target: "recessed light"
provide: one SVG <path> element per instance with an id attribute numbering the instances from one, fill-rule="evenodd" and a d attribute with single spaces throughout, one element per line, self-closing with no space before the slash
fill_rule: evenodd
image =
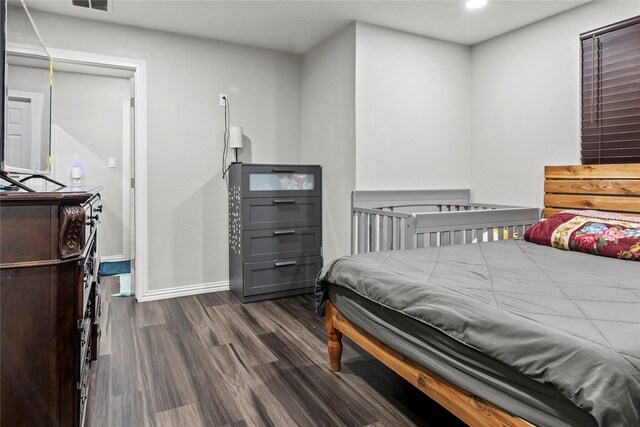
<path id="1" fill-rule="evenodd" d="M 485 6 L 487 4 L 487 0 L 467 0 L 465 4 L 467 8 L 474 9 L 480 8 Z"/>

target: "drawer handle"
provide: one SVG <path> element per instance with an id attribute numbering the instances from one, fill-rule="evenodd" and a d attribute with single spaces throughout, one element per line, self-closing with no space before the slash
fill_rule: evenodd
<path id="1" fill-rule="evenodd" d="M 290 169 L 284 169 L 278 168 L 274 168 L 272 169 L 273 173 L 294 173 L 295 171 L 296 170 Z"/>
<path id="2" fill-rule="evenodd" d="M 284 235 L 295 234 L 295 230 L 275 230 L 274 229 L 273 234 L 277 236 L 278 235 Z"/>
<path id="3" fill-rule="evenodd" d="M 275 261 L 274 264 L 276 268 L 281 267 L 287 266 L 296 265 L 296 261 Z"/>
<path id="4" fill-rule="evenodd" d="M 291 199 L 274 199 L 273 202 L 275 204 L 291 204 L 295 203 L 295 200 Z"/>

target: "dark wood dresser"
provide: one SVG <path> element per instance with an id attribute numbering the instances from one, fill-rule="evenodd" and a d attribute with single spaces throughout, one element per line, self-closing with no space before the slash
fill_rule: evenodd
<path id="1" fill-rule="evenodd" d="M 322 266 L 322 179 L 321 166 L 248 164 L 235 163 L 230 166 L 229 179 L 229 243 L 230 289 L 242 303 L 312 292 L 317 274 Z"/>
<path id="2" fill-rule="evenodd" d="M 98 283 L 97 232 L 100 213 L 102 209 L 99 193 L 66 191 L 60 192 L 33 193 L 15 192 L 0 192 L 0 360 L 1 379 L 0 400 L 0 426 L 82 426 L 88 390 L 89 371 L 99 337 L 98 321 L 100 301 Z"/>

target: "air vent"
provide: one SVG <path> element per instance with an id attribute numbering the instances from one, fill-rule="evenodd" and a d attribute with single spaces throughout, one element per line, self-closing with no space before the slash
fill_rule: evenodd
<path id="1" fill-rule="evenodd" d="M 109 11 L 110 7 L 110 3 L 109 0 L 72 0 L 72 4 L 75 6 L 81 7 L 94 10 Z"/>

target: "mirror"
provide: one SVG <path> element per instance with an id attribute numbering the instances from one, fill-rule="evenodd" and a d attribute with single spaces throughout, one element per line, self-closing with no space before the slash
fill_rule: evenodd
<path id="1" fill-rule="evenodd" d="M 8 52 L 7 57 L 6 142 L 4 152 L 4 160 L 5 170 L 16 172 L 33 173 L 46 173 L 49 168 L 48 162 L 50 151 L 51 105 L 51 93 L 49 59 L 27 56 L 20 56 Z"/>
<path id="2" fill-rule="evenodd" d="M 49 173 L 50 157 L 52 76 L 49 57 L 45 48 L 40 44 L 18 48 L 12 47 L 10 43 L 7 47 L 6 60 L 5 91 L 5 134 L 3 152 L 2 170 L 15 173 L 45 175 Z M 7 20 L 16 19 L 24 19 L 24 9 L 8 7 Z M 30 27 L 34 34 L 34 39 L 39 40 L 35 29 Z M 11 39 L 10 24 L 8 38 Z"/>

